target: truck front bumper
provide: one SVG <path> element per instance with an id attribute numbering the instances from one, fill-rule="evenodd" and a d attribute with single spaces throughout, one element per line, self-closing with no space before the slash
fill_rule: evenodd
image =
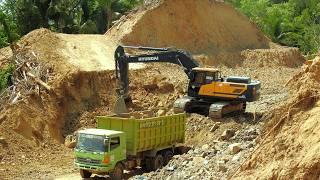
<path id="1" fill-rule="evenodd" d="M 87 170 L 91 172 L 100 173 L 107 173 L 112 169 L 111 166 L 102 166 L 90 164 L 86 164 L 75 162 L 74 164 L 76 169 L 82 169 Z"/>

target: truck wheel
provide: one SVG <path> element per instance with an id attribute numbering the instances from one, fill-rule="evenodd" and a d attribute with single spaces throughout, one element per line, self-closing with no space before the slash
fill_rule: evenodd
<path id="1" fill-rule="evenodd" d="M 121 180 L 123 179 L 124 169 L 123 165 L 121 163 L 117 163 L 113 171 L 110 175 L 111 179 L 114 180 Z"/>
<path id="2" fill-rule="evenodd" d="M 167 165 L 172 158 L 173 156 L 173 152 L 169 150 L 168 150 L 164 152 L 164 165 Z"/>
<path id="3" fill-rule="evenodd" d="M 158 169 L 163 167 L 164 161 L 163 156 L 159 154 L 153 159 L 152 166 L 152 170 L 154 171 Z"/>
<path id="4" fill-rule="evenodd" d="M 82 178 L 91 178 L 89 177 L 93 174 L 92 173 L 86 170 L 80 169 L 80 174 Z"/>

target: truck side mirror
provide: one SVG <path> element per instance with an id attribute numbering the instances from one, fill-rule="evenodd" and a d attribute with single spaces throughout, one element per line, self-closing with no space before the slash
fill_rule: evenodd
<path id="1" fill-rule="evenodd" d="M 108 139 L 104 139 L 104 146 L 107 146 L 108 144 Z"/>

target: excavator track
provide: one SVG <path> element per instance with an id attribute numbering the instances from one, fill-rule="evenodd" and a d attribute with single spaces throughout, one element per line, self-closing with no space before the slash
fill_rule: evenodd
<path id="1" fill-rule="evenodd" d="M 238 112 L 245 111 L 246 105 L 246 103 L 244 102 L 236 102 L 238 103 L 232 102 L 222 101 L 220 102 L 216 102 L 210 105 L 209 109 L 209 113 L 208 115 L 209 117 L 219 119 L 223 117 L 223 115 L 234 112 Z"/>
<path id="2" fill-rule="evenodd" d="M 188 96 L 185 97 L 181 98 L 180 98 L 175 101 L 174 106 L 174 112 L 177 113 L 185 112 L 190 113 L 198 113 L 200 112 L 212 118 L 219 119 L 223 117 L 225 115 L 229 113 L 236 112 L 244 112 L 246 108 L 246 102 L 221 101 L 213 102 L 207 102 L 200 99 L 193 98 Z"/>

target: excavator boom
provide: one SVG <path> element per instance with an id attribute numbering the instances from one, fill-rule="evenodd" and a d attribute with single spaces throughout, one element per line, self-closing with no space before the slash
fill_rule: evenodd
<path id="1" fill-rule="evenodd" d="M 129 81 L 128 77 L 129 63 L 148 63 L 163 62 L 176 64 L 182 66 L 189 79 L 193 68 L 200 66 L 197 61 L 193 59 L 193 57 L 187 52 L 183 50 L 168 48 L 156 48 L 136 46 L 118 46 L 115 52 L 115 62 L 116 76 L 119 81 L 120 79 L 120 86 L 118 91 L 123 98 L 128 98 L 128 89 Z M 141 51 L 150 51 L 142 55 L 130 55 L 125 53 L 125 49 L 137 49 Z"/>

